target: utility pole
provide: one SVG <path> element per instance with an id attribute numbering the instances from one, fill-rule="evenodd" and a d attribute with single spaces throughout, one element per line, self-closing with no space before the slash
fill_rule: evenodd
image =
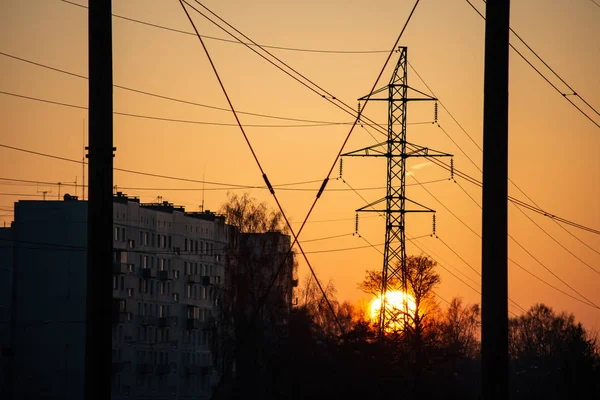
<path id="1" fill-rule="evenodd" d="M 88 236 L 87 271 L 85 370 L 84 399 L 111 399 L 112 332 L 112 223 L 113 149 L 112 42 L 112 28 L 111 1 L 103 0 L 90 0 L 88 12 L 89 99 L 88 158 Z"/>
<path id="2" fill-rule="evenodd" d="M 379 322 L 379 338 L 383 339 L 390 326 L 401 323 L 404 330 L 407 330 L 408 299 L 404 300 L 404 310 L 397 310 L 391 305 L 386 305 L 386 292 L 399 291 L 408 293 L 406 274 L 405 213 L 435 211 L 405 197 L 406 159 L 410 157 L 445 157 L 451 155 L 410 143 L 406 141 L 407 103 L 411 101 L 436 101 L 436 99 L 407 85 L 407 47 L 398 47 L 399 59 L 388 85 L 358 100 L 388 101 L 388 134 L 387 141 L 368 147 L 343 154 L 342 156 L 383 157 L 387 158 L 387 191 L 385 197 L 355 211 L 360 212 L 370 212 L 385 213 L 386 225 L 384 256 L 382 272 L 381 302 Z M 419 97 L 409 98 L 408 91 L 416 92 Z M 406 209 L 406 202 L 410 203 L 413 209 Z M 383 203 L 385 208 L 375 207 Z M 395 282 L 401 281 L 400 288 Z M 407 144 L 411 147 L 407 151 Z"/>
<path id="3" fill-rule="evenodd" d="M 483 155 L 482 274 L 482 393 L 484 400 L 508 400 L 508 279 L 507 262 L 508 214 L 507 210 L 508 184 L 508 101 L 510 0 L 488 0 L 486 6 L 484 93 Z"/>

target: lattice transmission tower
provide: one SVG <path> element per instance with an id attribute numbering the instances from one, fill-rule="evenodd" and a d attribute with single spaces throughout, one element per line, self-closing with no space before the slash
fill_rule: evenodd
<path id="1" fill-rule="evenodd" d="M 385 197 L 356 210 L 358 212 L 372 212 L 385 213 L 386 225 L 384 255 L 382 272 L 381 303 L 379 319 L 379 337 L 383 338 L 388 327 L 401 323 L 403 328 L 407 329 L 408 301 L 404 300 L 404 311 L 390 306 L 386 300 L 388 292 L 397 291 L 408 294 L 407 277 L 405 235 L 405 214 L 415 212 L 435 212 L 434 210 L 405 197 L 406 159 L 410 157 L 447 157 L 453 155 L 429 149 L 406 141 L 407 111 L 407 103 L 411 101 L 436 101 L 437 99 L 408 86 L 407 75 L 407 47 L 398 47 L 399 59 L 388 85 L 376 90 L 370 95 L 360 98 L 359 100 L 388 101 L 388 136 L 386 141 L 375 145 L 346 153 L 341 156 L 378 157 L 387 157 L 387 191 Z M 416 93 L 417 97 L 409 98 L 409 90 Z M 406 209 L 408 202 L 411 208 Z M 400 282 L 399 288 L 396 282 Z"/>

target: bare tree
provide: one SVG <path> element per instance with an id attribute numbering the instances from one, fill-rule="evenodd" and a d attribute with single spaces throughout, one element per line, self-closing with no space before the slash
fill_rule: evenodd
<path id="1" fill-rule="evenodd" d="M 437 311 L 438 306 L 435 297 L 434 288 L 441 282 L 441 278 L 435 271 L 436 262 L 424 256 L 408 256 L 406 264 L 407 268 L 406 275 L 407 285 L 409 294 L 413 296 L 415 303 L 415 308 L 414 313 L 410 313 L 409 317 L 413 323 L 409 324 L 416 339 L 420 341 L 427 321 L 427 317 Z"/>
<path id="2" fill-rule="evenodd" d="M 448 308 L 441 319 L 440 326 L 441 344 L 451 353 L 463 357 L 474 359 L 478 356 L 479 352 L 480 344 L 478 340 L 480 324 L 480 308 L 478 304 L 464 305 L 462 298 L 453 298 Z"/>
<path id="3" fill-rule="evenodd" d="M 228 201 L 220 208 L 219 213 L 225 216 L 226 223 L 234 226 L 238 229 L 240 233 L 253 233 L 274 232 L 287 233 L 288 229 L 285 225 L 282 213 L 277 210 L 269 210 L 268 206 L 264 203 L 258 203 L 255 198 L 250 197 L 247 193 L 240 196 L 234 193 L 228 193 Z"/>
<path id="4" fill-rule="evenodd" d="M 220 213 L 225 216 L 226 223 L 233 227 L 230 232 L 227 252 L 225 258 L 225 278 L 221 293 L 221 312 L 219 316 L 219 330 L 213 347 L 224 365 L 222 375 L 231 382 L 234 395 L 239 397 L 252 383 L 265 381 L 275 369 L 273 365 L 277 352 L 288 332 L 289 315 L 291 307 L 294 274 L 297 267 L 293 252 L 289 251 L 290 239 L 283 224 L 282 214 L 278 211 L 270 210 L 265 203 L 259 203 L 247 194 L 240 196 L 230 193 L 228 200 L 220 209 Z M 261 398 L 269 398 L 272 394 L 266 392 L 266 386 L 260 386 L 260 390 L 254 394 Z M 232 369 L 234 362 L 236 371 L 234 376 Z"/>
<path id="5" fill-rule="evenodd" d="M 509 320 L 509 354 L 514 375 L 512 398 L 598 398 L 600 390 L 597 384 L 600 371 L 598 369 L 599 357 L 596 337 L 584 329 L 581 323 L 576 322 L 573 314 L 557 313 L 544 304 L 536 304 L 524 314 Z"/>
<path id="6" fill-rule="evenodd" d="M 439 275 L 435 271 L 436 262 L 424 256 L 408 256 L 406 262 L 407 269 L 406 275 L 408 294 L 413 297 L 415 304 L 414 310 L 409 310 L 408 320 L 410 330 L 417 338 L 421 337 L 425 324 L 429 322 L 427 318 L 430 314 L 438 312 L 438 306 L 435 300 L 434 288 L 439 284 L 441 280 Z M 358 288 L 374 297 L 379 297 L 381 293 L 381 283 L 382 281 L 381 272 L 377 271 L 366 271 L 366 275 L 364 280 L 358 284 Z M 401 283 L 399 277 L 394 277 L 388 280 L 388 286 L 401 288 Z M 402 319 L 405 312 L 402 308 L 397 310 L 398 315 L 397 319 Z"/>
<path id="7" fill-rule="evenodd" d="M 338 337 L 341 333 L 330 308 L 326 302 L 329 300 L 337 315 L 340 306 L 336 298 L 336 290 L 331 280 L 323 287 L 327 300 L 319 288 L 313 276 L 311 275 L 305 278 L 298 291 L 298 307 L 302 309 L 312 318 L 314 333 L 323 338 Z"/>

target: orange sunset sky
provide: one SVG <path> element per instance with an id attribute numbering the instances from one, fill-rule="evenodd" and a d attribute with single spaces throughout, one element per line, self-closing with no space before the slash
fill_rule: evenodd
<path id="1" fill-rule="evenodd" d="M 18 61 L 11 55 L 87 77 L 87 9 L 59 0 L 1 0 L 0 9 L 0 144 L 81 160 L 86 110 L 18 98 L 9 93 L 87 107 L 87 80 Z M 358 98 L 368 93 L 413 5 L 414 1 L 292 0 L 223 1 L 207 0 L 202 3 L 260 44 L 300 49 L 379 52 L 347 53 L 313 52 L 273 49 L 274 54 L 354 108 Z M 574 96 L 569 97 L 596 122 L 583 116 L 511 50 L 509 177 L 545 211 L 600 230 L 600 116 Z M 267 189 L 232 189 L 232 185 L 263 186 L 261 175 L 230 112 L 174 102 L 114 88 L 115 112 L 204 123 L 176 122 L 120 115 L 114 115 L 115 167 L 182 178 L 222 183 L 205 185 L 205 209 L 217 210 L 230 191 L 251 196 L 276 206 Z M 484 22 L 465 0 L 421 0 L 400 44 L 408 47 L 408 60 L 478 145 L 482 144 Z M 589 328 L 600 329 L 600 309 L 584 304 L 580 294 L 600 306 L 600 236 L 570 227 L 566 228 L 593 249 L 588 248 L 547 218 L 526 211 L 527 215 L 576 256 L 569 254 L 513 206 L 509 204 L 509 232 L 538 262 L 510 239 L 509 256 L 535 275 L 581 301 L 574 300 L 509 264 L 509 297 L 525 309 L 538 302 L 573 312 Z M 224 109 L 228 106 L 196 36 L 113 18 L 113 84 Z M 588 103 L 600 111 L 600 7 L 590 0 L 513 0 L 510 26 Z M 444 180 L 425 185 L 430 194 L 418 185 L 407 186 L 407 197 L 437 210 L 437 238 L 425 237 L 416 242 L 450 271 L 479 291 L 481 278 L 464 263 L 481 270 L 481 210 L 461 187 L 480 203 L 481 189 L 463 180 L 449 181 L 449 173 L 421 158 L 408 161 L 408 171 L 421 182 Z M 235 107 L 240 111 L 315 121 L 350 123 L 352 118 L 273 67 L 243 45 L 206 38 L 206 44 Z M 358 301 L 364 296 L 356 287 L 367 269 L 381 269 L 382 255 L 354 233 L 354 210 L 366 204 L 343 181 L 331 180 L 300 238 L 306 240 L 345 235 L 331 240 L 307 241 L 303 246 L 321 280 L 333 280 L 340 300 Z M 273 186 L 324 179 L 350 127 L 346 124 L 298 127 L 307 123 L 240 114 L 250 140 Z M 58 186 L 7 181 L 13 179 L 47 182 L 82 182 L 80 164 L 46 158 L 0 147 L 0 224 L 12 221 L 13 202 L 23 199 L 42 199 L 41 191 L 50 191 L 48 198 L 58 198 Z M 148 202 L 161 198 L 196 212 L 202 200 L 202 184 L 140 176 L 115 170 L 114 181 L 122 192 Z M 114 0 L 113 11 L 116 15 L 188 32 L 193 30 L 177 0 Z M 370 202 L 385 196 L 385 160 L 350 158 L 344 160 L 344 179 Z M 481 173 L 435 123 L 409 125 L 408 141 L 453 154 L 456 168 L 481 181 Z M 275 189 L 281 202 L 296 229 L 313 202 L 319 182 Z M 483 154 L 440 106 L 439 124 L 480 169 Z M 480 295 L 440 267 L 442 282 L 437 293 L 446 300 L 461 295 L 467 302 L 479 302 Z M 360 216 L 359 233 L 380 250 L 384 239 L 384 220 L 371 212 Z M 407 217 L 408 237 L 431 234 L 431 215 L 418 214 Z M 512 35 L 512 43 L 564 93 L 571 91 Z M 433 122 L 433 103 L 409 104 L 408 122 Z M 225 33 L 192 10 L 192 15 L 201 35 L 230 39 Z M 344 151 L 361 148 L 376 143 L 364 128 L 355 129 Z M 386 103 L 369 103 L 365 114 L 384 125 L 387 119 Z M 412 70 L 408 70 L 410 86 L 429 92 Z M 398 57 L 395 53 L 378 87 L 386 85 Z M 510 185 L 509 195 L 530 202 Z M 540 262 L 578 292 L 574 292 L 545 269 Z M 408 242 L 408 254 L 420 254 L 420 250 Z M 299 264 L 301 278 L 309 273 L 303 261 Z M 484 2 L 473 0 L 473 4 L 484 12 Z M 61 193 L 76 191 L 63 185 Z M 511 303 L 509 310 L 520 313 Z M 72 0 L 86 6 L 85 0 Z"/>

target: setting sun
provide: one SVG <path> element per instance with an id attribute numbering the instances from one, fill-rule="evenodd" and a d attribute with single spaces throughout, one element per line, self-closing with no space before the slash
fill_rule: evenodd
<path id="1" fill-rule="evenodd" d="M 416 304 L 413 296 L 402 291 L 392 291 L 386 293 L 386 309 L 393 315 L 401 315 L 407 305 L 409 314 L 414 314 L 416 309 Z M 381 296 L 379 296 L 373 300 L 371 304 L 371 319 L 374 321 L 379 321 L 381 306 Z M 400 319 L 390 324 L 387 328 L 394 329 L 402 328 L 402 318 L 398 318 Z"/>

